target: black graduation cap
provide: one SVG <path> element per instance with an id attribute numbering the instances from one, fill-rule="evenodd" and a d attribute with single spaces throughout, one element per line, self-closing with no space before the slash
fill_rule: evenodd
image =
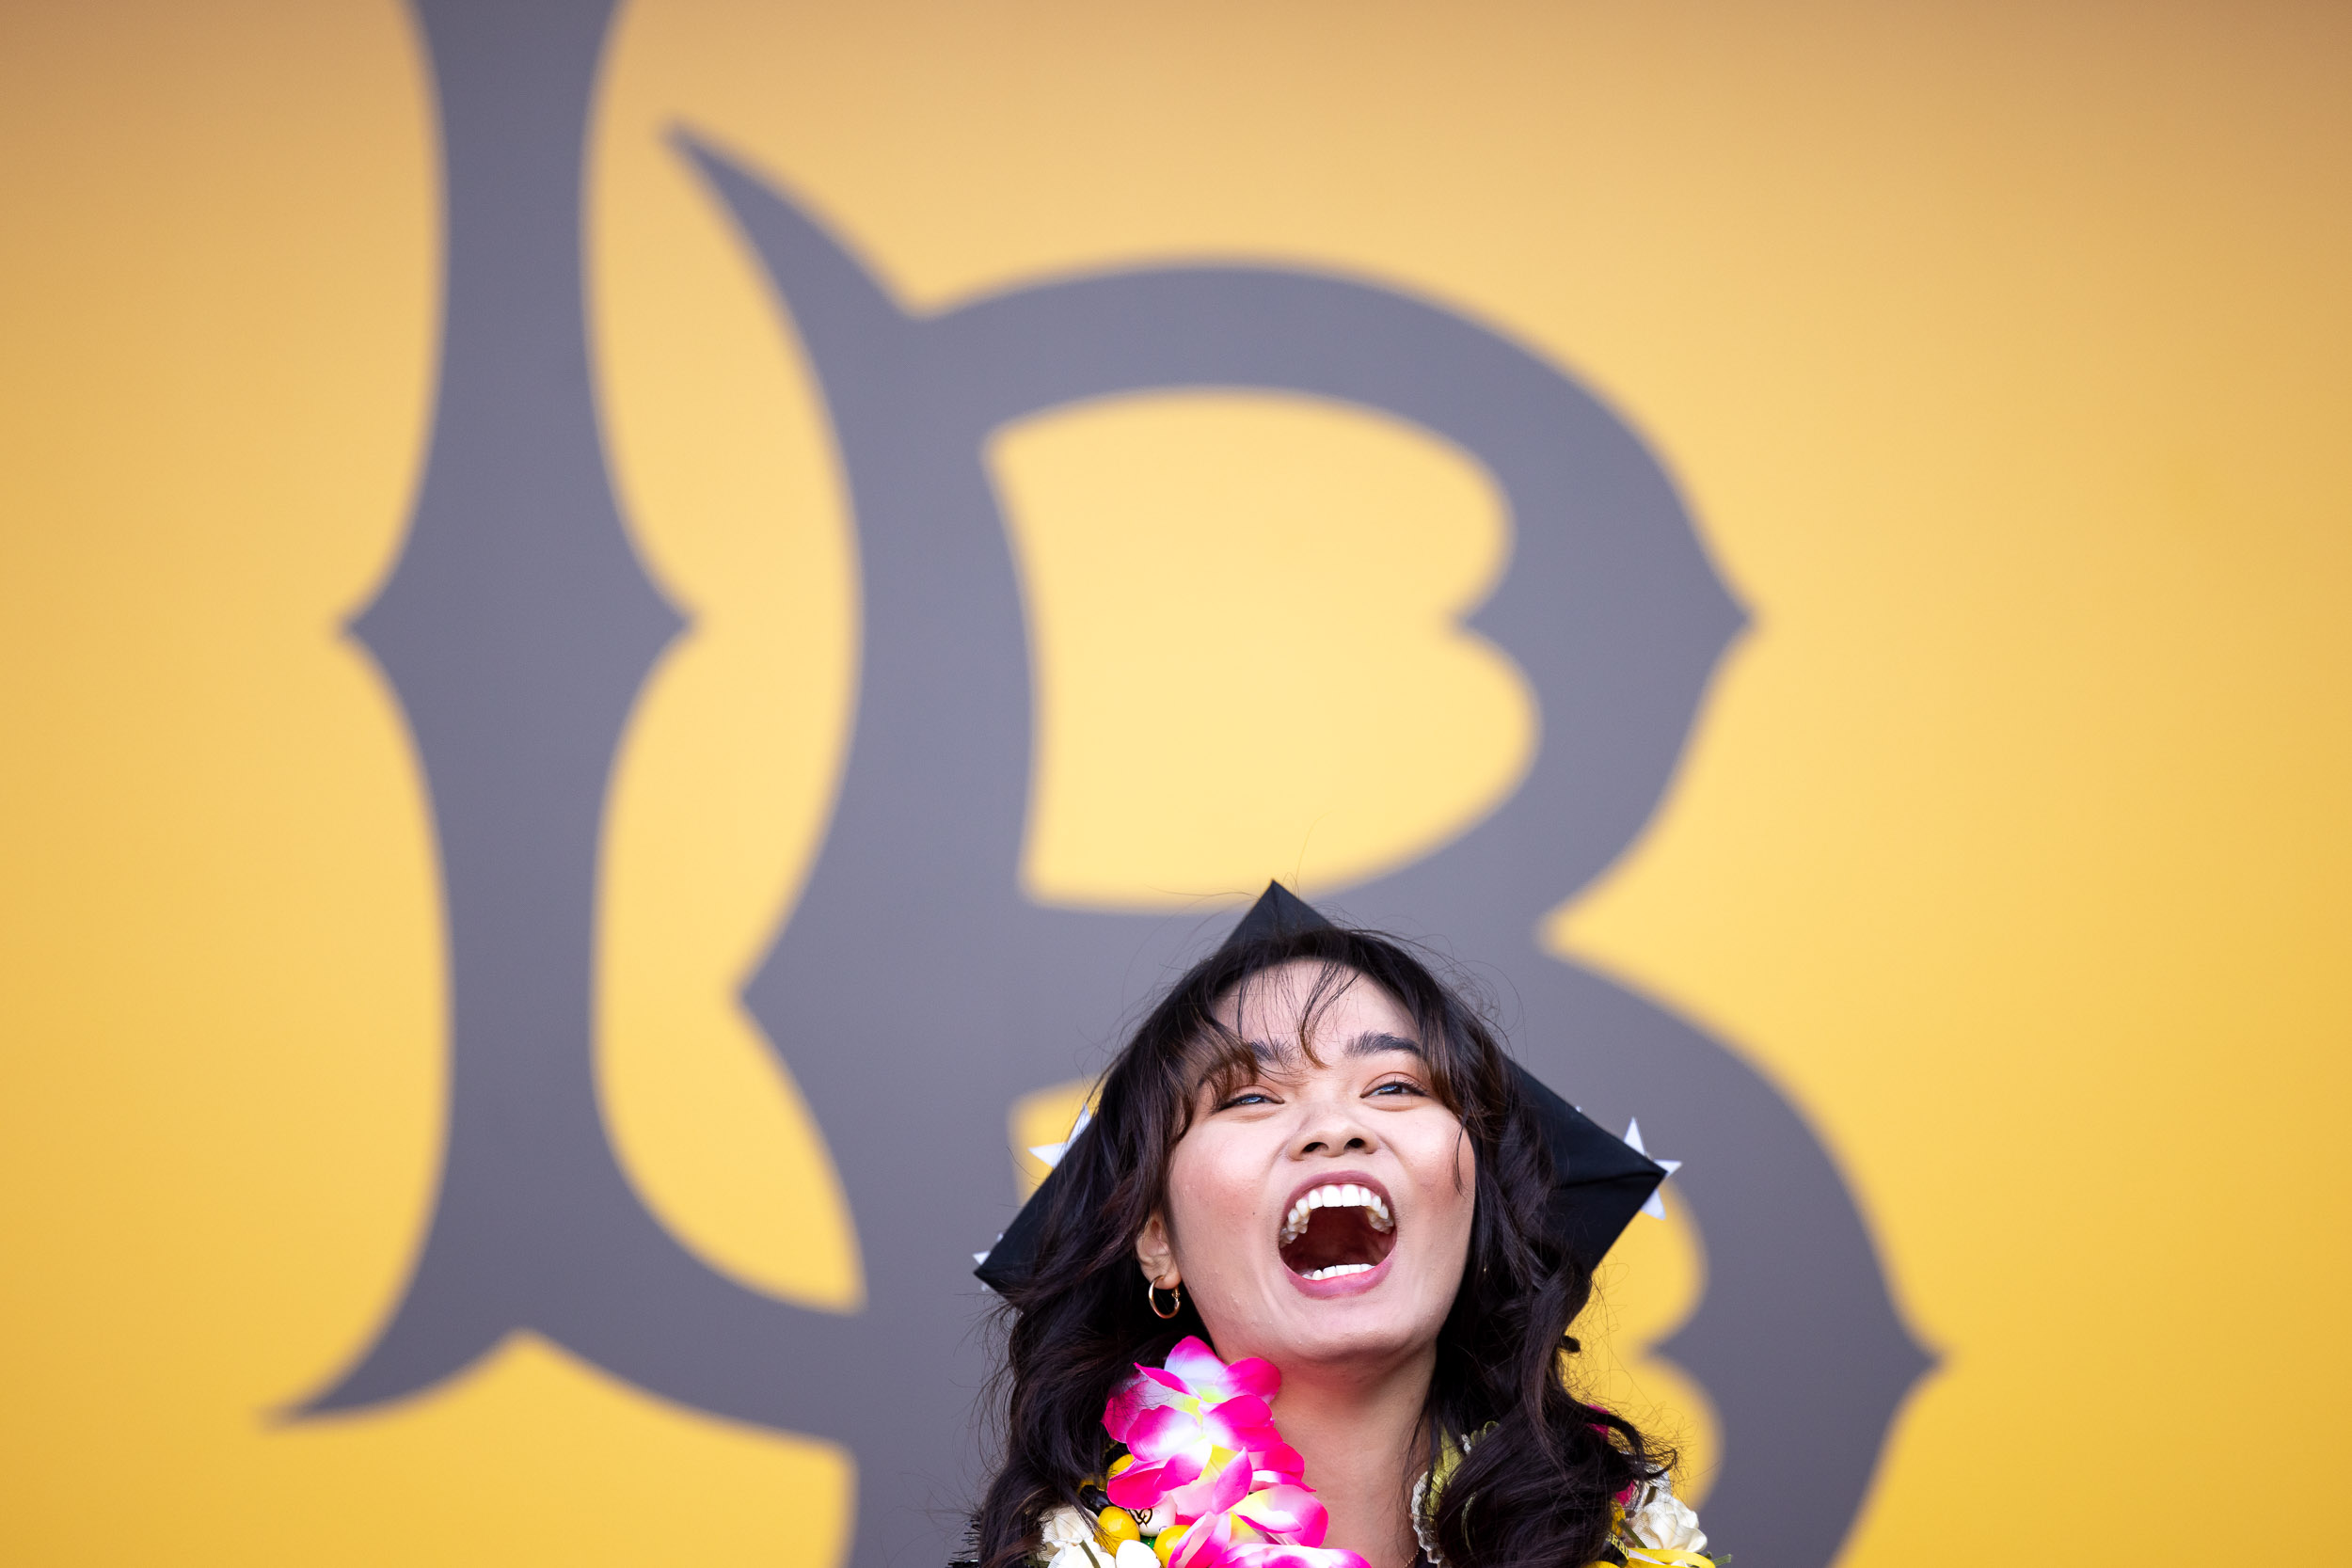
<path id="1" fill-rule="evenodd" d="M 1550 1230 L 1587 1269 L 1594 1269 L 1664 1179 L 1668 1170 L 1585 1117 L 1515 1060 L 1511 1068 L 1543 1128 L 1555 1173 L 1549 1215 Z M 1000 1291 L 1027 1277 L 1058 1172 L 1051 1172 L 974 1271 L 982 1282 Z M 1229 936 L 1225 946 L 1330 927 L 1331 923 L 1278 881 L 1272 882 Z"/>

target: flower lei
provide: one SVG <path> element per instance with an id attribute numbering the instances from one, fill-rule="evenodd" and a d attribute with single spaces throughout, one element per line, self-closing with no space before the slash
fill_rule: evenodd
<path id="1" fill-rule="evenodd" d="M 1187 1337 L 1171 1350 L 1163 1368 L 1142 1367 L 1108 1399 L 1104 1428 L 1129 1450 L 1111 1464 L 1102 1491 L 1107 1502 L 1090 1520 L 1074 1509 L 1057 1510 L 1044 1524 L 1046 1568 L 1367 1568 L 1365 1559 L 1351 1551 L 1322 1547 L 1328 1513 L 1303 1480 L 1303 1461 L 1276 1430 L 1268 1404 L 1279 1388 L 1279 1371 L 1261 1357 L 1225 1364 L 1197 1337 Z"/>
<path id="2" fill-rule="evenodd" d="M 1612 1527 L 1604 1556 L 1588 1568 L 1729 1568 L 1730 1555 L 1702 1556 L 1708 1541 L 1694 1511 L 1673 1496 L 1670 1478 L 1663 1474 L 1627 1486 L 1613 1499 Z M 1416 1539 L 1430 1568 L 1448 1568 L 1437 1544 L 1433 1526 L 1439 1497 L 1468 1450 L 1493 1426 L 1489 1425 L 1457 1442 L 1446 1437 L 1434 1465 L 1418 1480 L 1411 1495 L 1410 1513 Z"/>
<path id="3" fill-rule="evenodd" d="M 1064 1506 L 1043 1520 L 1041 1568 L 1370 1568 L 1359 1553 L 1323 1546 L 1328 1512 L 1304 1481 L 1302 1459 L 1279 1434 L 1269 1408 L 1280 1384 L 1279 1370 L 1260 1357 L 1225 1364 L 1197 1337 L 1187 1337 L 1171 1350 L 1163 1368 L 1142 1367 L 1108 1399 L 1104 1417 L 1104 1430 L 1128 1451 L 1113 1461 L 1103 1482 L 1087 1490 L 1093 1515 Z M 1723 1568 L 1699 1553 L 1707 1543 L 1694 1513 L 1676 1498 L 1663 1476 L 1629 1488 L 1615 1499 L 1609 1562 L 1654 1568 Z M 1445 1568 L 1422 1522 L 1471 1440 L 1450 1442 L 1413 1491 L 1415 1532 L 1431 1568 Z"/>

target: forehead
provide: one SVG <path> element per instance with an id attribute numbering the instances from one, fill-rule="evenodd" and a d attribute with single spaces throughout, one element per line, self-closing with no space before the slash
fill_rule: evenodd
<path id="1" fill-rule="evenodd" d="M 1252 975 L 1220 1000 L 1219 1021 L 1254 1047 L 1270 1047 L 1282 1055 L 1294 1053 L 1302 1043 L 1320 1055 L 1323 1045 L 1342 1045 L 1369 1034 L 1418 1041 L 1418 1030 L 1406 1010 L 1380 986 L 1355 970 L 1312 960 L 1296 960 Z"/>

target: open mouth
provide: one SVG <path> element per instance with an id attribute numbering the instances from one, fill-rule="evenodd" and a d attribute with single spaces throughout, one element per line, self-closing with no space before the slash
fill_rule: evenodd
<path id="1" fill-rule="evenodd" d="M 1368 1272 L 1385 1260 L 1395 1244 L 1395 1223 L 1386 1196 L 1376 1188 L 1356 1182 L 1329 1182 L 1297 1195 L 1285 1219 L 1278 1244 L 1284 1266 L 1307 1280 L 1322 1280 Z"/>

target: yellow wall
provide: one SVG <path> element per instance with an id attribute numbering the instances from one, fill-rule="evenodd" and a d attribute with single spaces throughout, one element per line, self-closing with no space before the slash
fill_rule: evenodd
<path id="1" fill-rule="evenodd" d="M 793 184 L 922 306 L 1051 273 L 1151 259 L 1263 258 L 1380 277 L 1502 325 L 1588 379 L 1664 454 L 1755 626 L 1726 664 L 1659 821 L 1549 938 L 1737 1041 L 1808 1117 L 1861 1196 L 1911 1326 L 1944 1360 L 1898 1421 L 1846 1565 L 1979 1564 L 2069 1547 L 2084 1561 L 2184 1564 L 2332 1540 L 2331 1479 L 2352 1456 L 2335 1291 L 2346 1284 L 2352 633 L 2352 19 L 2334 6 L 749 5 L 640 0 L 615 29 L 589 188 L 592 318 L 616 484 L 652 571 L 697 621 L 640 703 L 607 828 L 599 1069 L 615 1140 L 655 1210 L 707 1258 L 771 1290 L 850 1307 L 863 1283 L 820 1140 L 733 998 L 805 870 L 836 765 L 857 663 L 850 528 L 809 379 L 733 231 L 658 136 L 679 120 Z M 363 1344 L 405 1277 L 437 1171 L 443 993 L 431 829 L 399 709 L 342 626 L 397 553 L 432 391 L 438 280 L 435 131 L 418 37 L 393 4 L 251 3 L 0 11 L 0 1560 L 28 1563 L 831 1563 L 843 1528 L 844 1456 L 662 1405 L 530 1342 L 404 1407 L 293 1427 L 275 1418 Z M 1027 879 L 1040 896 L 1147 908 L 1280 874 L 1314 891 L 1422 853 L 1511 789 L 1541 721 L 1509 663 L 1451 625 L 1499 571 L 1507 531 L 1477 475 L 1419 436 L 1281 400 L 1168 399 L 1037 422 L 993 449 L 1044 660 Z M 1625 1360 L 1699 1288 L 1701 1239 L 1680 1221 L 1612 1266 Z M 1158 766 L 1136 707 L 1216 733 L 1253 775 Z M 1406 720 L 1431 743 L 1375 780 L 1346 765 L 1366 726 Z M 1234 704 L 1216 661 L 1346 655 Z M 1376 712 L 1347 671 L 1388 659 Z"/>

